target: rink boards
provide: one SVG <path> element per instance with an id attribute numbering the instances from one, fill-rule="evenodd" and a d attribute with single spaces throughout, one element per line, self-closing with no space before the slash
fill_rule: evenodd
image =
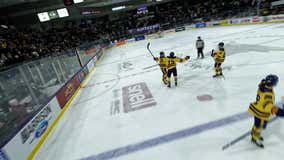
<path id="1" fill-rule="evenodd" d="M 82 86 L 83 88 L 85 81 L 88 77 L 90 73 L 94 71 L 96 64 L 102 56 L 107 49 L 108 48 L 104 48 L 97 51 L 93 58 L 68 81 L 66 83 L 63 87 L 61 87 L 51 100 L 13 137 L 0 151 L 0 160 L 13 160 L 28 159 L 32 159 L 49 134 L 68 108 L 70 104 L 79 91 Z"/>

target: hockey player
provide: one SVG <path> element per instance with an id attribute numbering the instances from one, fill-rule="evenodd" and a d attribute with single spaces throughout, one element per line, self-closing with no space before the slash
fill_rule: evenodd
<path id="1" fill-rule="evenodd" d="M 216 51 L 212 50 L 212 54 L 211 55 L 214 59 L 215 63 L 214 65 L 215 71 L 215 75 L 213 77 L 221 76 L 223 75 L 221 65 L 224 62 L 225 58 L 225 54 L 224 43 L 222 42 L 221 41 L 218 45 L 218 50 Z"/>
<path id="2" fill-rule="evenodd" d="M 258 87 L 257 95 L 256 97 L 256 101 L 251 103 L 250 104 L 248 111 L 253 117 L 254 115 L 254 124 L 251 133 L 252 138 L 251 139 L 252 143 L 256 144 L 259 147 L 264 148 L 264 146 L 262 143 L 263 139 L 261 135 L 262 130 L 266 128 L 267 123 L 271 118 L 274 114 L 276 116 L 283 117 L 284 115 L 284 110 L 276 106 L 275 105 L 275 98 L 273 90 L 273 87 L 277 86 L 278 81 L 278 77 L 275 75 L 271 75 L 266 76 L 266 78 L 261 81 Z"/>
<path id="3" fill-rule="evenodd" d="M 167 84 L 167 63 L 168 61 L 166 56 L 165 58 L 165 54 L 162 50 L 162 52 L 160 52 L 160 57 L 154 57 L 154 60 L 158 62 L 162 71 L 163 75 L 162 78 L 162 80 L 166 86 Z"/>
<path id="4" fill-rule="evenodd" d="M 191 58 L 189 57 L 191 56 L 187 56 L 184 58 L 180 58 L 175 56 L 174 52 L 171 52 L 169 56 L 166 58 L 168 58 L 167 69 L 168 86 L 170 89 L 171 85 L 171 77 L 172 73 L 174 75 L 175 85 L 176 87 L 177 85 L 177 74 L 176 63 L 179 62 L 183 62 Z"/>
<path id="5" fill-rule="evenodd" d="M 197 54 L 197 58 L 202 58 L 203 60 L 204 56 L 203 52 L 204 46 L 205 45 L 203 40 L 202 40 L 200 36 L 198 36 L 198 38 L 196 42 Z"/>

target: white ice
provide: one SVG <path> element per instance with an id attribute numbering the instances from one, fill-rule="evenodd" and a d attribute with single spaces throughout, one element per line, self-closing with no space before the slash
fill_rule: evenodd
<path id="1" fill-rule="evenodd" d="M 106 53 L 87 83 L 65 114 L 41 148 L 35 158 L 37 160 L 76 160 L 96 155 L 114 149 L 154 138 L 216 120 L 246 111 L 250 102 L 255 100 L 258 82 L 268 74 L 272 73 L 279 76 L 280 81 L 275 89 L 276 98 L 278 102 L 284 94 L 284 24 L 267 24 L 263 25 L 255 25 L 198 29 L 168 34 L 161 38 L 130 43 L 124 46 L 116 47 Z M 265 160 L 282 160 L 284 156 L 284 122 L 281 118 L 269 125 L 267 129 L 263 132 L 265 149 L 260 149 L 253 145 L 248 137 L 223 152 L 221 147 L 225 144 L 251 129 L 253 121 L 251 117 L 244 120 L 174 141 L 114 158 L 118 160 L 183 160 L 198 159 L 207 160 L 216 159 L 221 160 L 225 159 L 236 160 L 252 159 Z M 157 66 L 151 67 L 156 64 L 146 49 L 147 42 L 151 42 L 151 48 L 157 57 L 162 49 L 167 54 L 171 51 L 182 57 L 189 55 L 193 58 L 187 62 L 178 64 L 178 87 L 167 88 L 161 81 L 161 72 Z M 145 81 L 158 105 L 128 113 L 123 113 L 122 87 Z M 210 52 L 220 41 L 224 41 L 227 56 L 223 66 L 223 72 L 226 78 L 213 79 L 213 60 L 210 56 Z M 195 39 L 200 35 L 205 42 L 205 49 L 206 59 L 196 60 Z M 117 90 L 117 95 L 120 102 L 120 110 L 118 114 L 111 115 L 111 105 L 115 98 L 113 93 Z M 214 100 L 208 101 L 198 101 L 197 95 L 211 94 Z M 99 83 L 114 79 L 114 81 Z"/>

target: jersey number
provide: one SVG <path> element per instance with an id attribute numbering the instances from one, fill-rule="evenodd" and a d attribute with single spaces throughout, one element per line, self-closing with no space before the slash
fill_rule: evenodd
<path id="1" fill-rule="evenodd" d="M 259 94 L 257 94 L 256 99 L 256 104 L 259 102 L 260 98 Z M 265 109 L 266 105 L 265 103 L 263 106 L 263 109 Z"/>

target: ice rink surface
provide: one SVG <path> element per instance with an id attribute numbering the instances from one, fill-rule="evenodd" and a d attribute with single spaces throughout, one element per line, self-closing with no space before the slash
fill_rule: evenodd
<path id="1" fill-rule="evenodd" d="M 97 160 L 107 159 L 126 160 L 209 160 L 216 159 L 221 160 L 225 159 L 234 160 L 254 159 L 263 160 L 282 160 L 284 156 L 284 121 L 280 118 L 270 124 L 267 129 L 263 132 L 265 149 L 260 149 L 250 143 L 250 137 L 247 137 L 238 143 L 223 151 L 222 146 L 251 129 L 253 120 L 246 112 L 250 102 L 255 100 L 258 83 L 268 74 L 272 73 L 278 75 L 280 80 L 275 90 L 277 102 L 284 94 L 284 24 L 266 24 L 259 25 L 207 28 L 168 34 L 161 38 L 130 43 L 126 45 L 113 48 L 106 53 L 87 83 L 73 102 L 61 120 L 35 157 L 36 160 L 78 160 L 82 159 Z M 157 57 L 160 51 L 165 51 L 168 56 L 170 50 L 182 57 L 190 54 L 191 58 L 188 62 L 178 64 L 178 87 L 167 88 L 161 81 L 161 72 L 146 48 L 147 42 L 151 42 L 151 48 Z M 214 62 L 210 55 L 211 50 L 221 41 L 225 42 L 226 59 L 223 65 L 224 78 L 212 79 L 214 73 L 213 66 Z M 195 39 L 200 35 L 205 42 L 205 59 L 196 60 Z M 205 94 L 209 99 L 202 100 Z"/>

